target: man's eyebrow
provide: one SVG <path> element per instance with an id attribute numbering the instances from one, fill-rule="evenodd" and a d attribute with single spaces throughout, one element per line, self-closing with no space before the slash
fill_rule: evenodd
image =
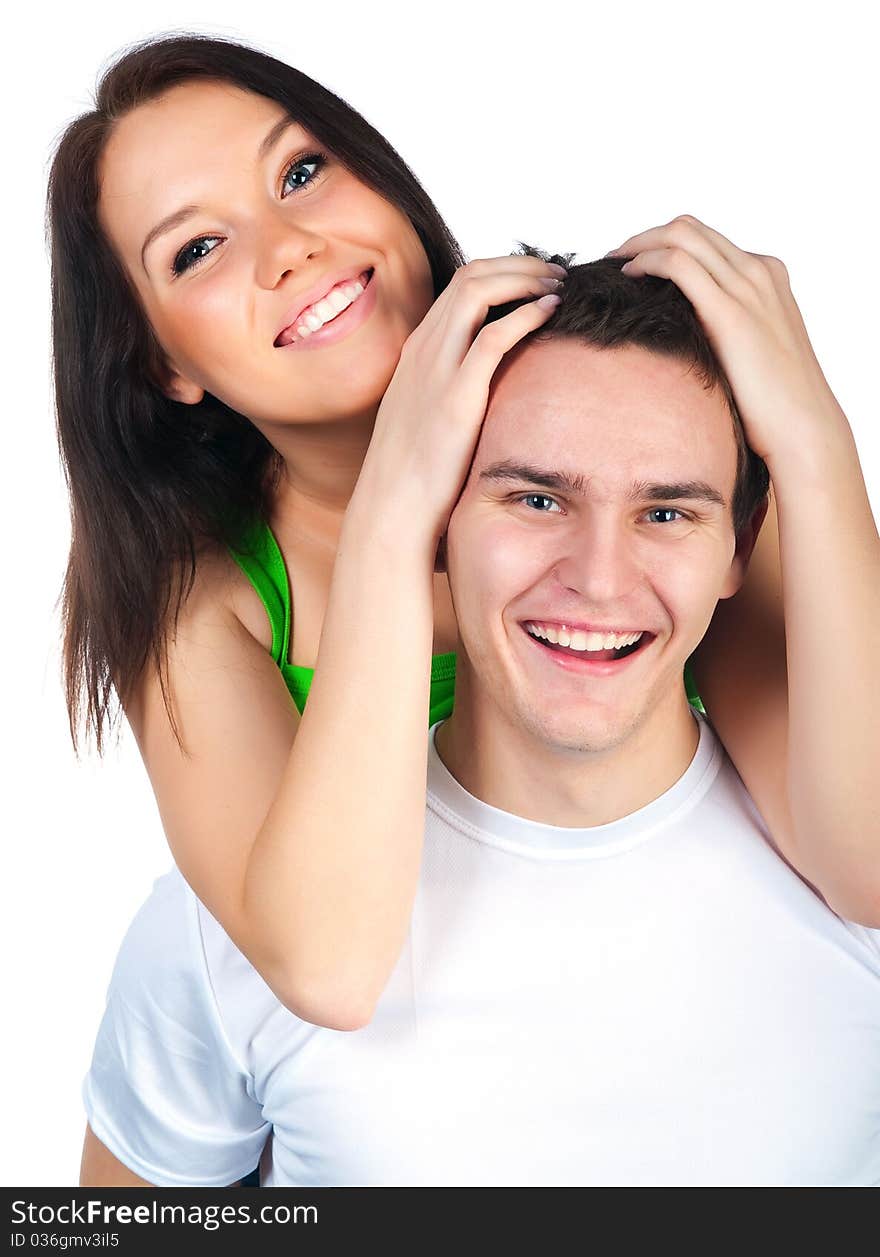
<path id="1" fill-rule="evenodd" d="M 147 249 L 161 236 L 172 230 L 199 212 L 202 208 L 197 205 L 189 205 L 180 208 L 164 218 L 151 229 L 144 240 L 141 252 L 142 266 Z M 287 114 L 274 124 L 258 146 L 257 155 L 258 162 L 264 160 L 285 131 L 296 123 L 295 119 Z"/>
<path id="2" fill-rule="evenodd" d="M 516 463 L 510 460 L 503 460 L 486 467 L 480 474 L 480 480 L 525 482 L 549 489 L 582 496 L 586 494 L 589 478 L 583 475 L 545 469 L 529 464 Z M 714 487 L 703 481 L 695 480 L 670 483 L 639 481 L 633 483 L 629 496 L 633 501 L 646 500 L 679 501 L 683 500 L 704 501 L 725 507 L 725 499 Z"/>
<path id="3" fill-rule="evenodd" d="M 704 481 L 692 481 L 665 483 L 640 481 L 633 484 L 631 494 L 632 500 L 687 500 L 704 501 L 725 507 L 725 500 L 719 491 Z"/>
<path id="4" fill-rule="evenodd" d="M 545 488 L 582 495 L 586 492 L 587 479 L 579 474 L 573 476 L 565 472 L 543 469 L 532 465 L 515 463 L 509 460 L 504 460 L 485 467 L 480 474 L 480 480 L 528 482 Z"/>

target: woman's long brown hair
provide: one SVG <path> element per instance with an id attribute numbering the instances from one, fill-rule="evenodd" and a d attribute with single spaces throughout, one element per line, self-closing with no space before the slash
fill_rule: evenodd
<path id="1" fill-rule="evenodd" d="M 195 407 L 175 402 L 162 393 L 163 354 L 122 267 L 98 224 L 99 160 L 117 119 L 173 86 L 194 79 L 224 80 L 278 102 L 350 171 L 407 215 L 423 243 L 438 295 L 463 259 L 457 244 L 424 189 L 391 145 L 349 105 L 303 73 L 249 46 L 203 35 L 174 36 L 149 39 L 124 53 L 100 78 L 94 108 L 68 125 L 57 146 L 49 177 L 47 222 L 51 249 L 54 376 L 58 436 L 71 504 L 71 546 L 62 595 L 64 686 L 73 745 L 78 749 L 80 729 L 93 736 L 98 750 L 148 664 L 157 669 L 169 717 L 175 726 L 167 683 L 167 641 L 195 578 L 197 556 L 206 548 L 235 544 L 246 524 L 267 514 L 278 469 L 278 454 L 252 423 L 209 394 Z"/>

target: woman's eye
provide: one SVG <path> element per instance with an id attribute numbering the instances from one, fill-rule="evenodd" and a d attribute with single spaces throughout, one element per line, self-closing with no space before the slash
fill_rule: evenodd
<path id="1" fill-rule="evenodd" d="M 664 523 L 671 523 L 684 518 L 681 512 L 673 508 L 654 508 L 647 513 L 651 522 Z"/>
<path id="2" fill-rule="evenodd" d="M 523 496 L 520 500 L 533 507 L 534 510 L 544 513 L 548 513 L 554 510 L 558 511 L 561 509 L 553 498 L 547 495 L 536 493 L 532 493 Z"/>
<path id="3" fill-rule="evenodd" d="M 223 238 L 211 236 L 199 238 L 187 244 L 176 256 L 172 265 L 172 270 L 175 275 L 179 275 L 201 261 L 211 251 L 205 247 L 212 242 L 217 242 Z M 206 251 L 201 252 L 202 248 Z"/>
<path id="4" fill-rule="evenodd" d="M 295 191 L 312 182 L 326 163 L 326 158 L 323 154 L 315 153 L 296 158 L 285 170 L 282 182 L 283 187 Z M 207 245 L 221 241 L 221 237 L 208 236 L 199 238 L 187 244 L 176 256 L 172 264 L 173 275 L 179 275 L 197 265 L 212 251 Z"/>
<path id="5" fill-rule="evenodd" d="M 311 182 L 315 177 L 324 164 L 326 159 L 320 154 L 310 154 L 296 159 L 288 166 L 283 178 L 283 186 L 296 190 Z"/>

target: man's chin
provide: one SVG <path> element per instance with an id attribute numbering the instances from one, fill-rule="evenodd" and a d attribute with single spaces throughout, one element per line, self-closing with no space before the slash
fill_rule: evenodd
<path id="1" fill-rule="evenodd" d="M 564 754 L 604 754 L 612 752 L 628 740 L 640 723 L 638 713 L 618 711 L 595 713 L 564 713 L 531 709 L 519 712 L 519 722 L 531 737 L 549 752 Z"/>

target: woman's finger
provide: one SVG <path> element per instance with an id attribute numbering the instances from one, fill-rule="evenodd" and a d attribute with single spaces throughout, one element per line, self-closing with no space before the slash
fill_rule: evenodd
<path id="1" fill-rule="evenodd" d="M 461 290 L 470 291 L 474 285 L 485 281 L 491 283 L 498 275 L 518 275 L 527 278 L 543 278 L 549 281 L 564 279 L 567 273 L 564 267 L 554 263 L 549 263 L 538 257 L 515 254 L 492 258 L 476 259 L 457 269 L 446 288 L 437 298 L 420 326 L 429 332 L 437 322 L 442 320 L 449 306 L 460 300 Z"/>
<path id="2" fill-rule="evenodd" d="M 555 294 L 548 294 L 535 301 L 529 302 L 504 316 L 483 327 L 475 338 L 461 368 L 460 381 L 464 390 L 482 398 L 486 398 L 491 379 L 503 356 L 517 345 L 525 336 L 541 327 L 550 317 L 561 302 L 561 297 Z"/>
<path id="3" fill-rule="evenodd" d="M 629 238 L 623 245 L 612 251 L 611 255 L 632 256 L 639 252 L 661 248 L 681 248 L 691 253 L 713 277 L 719 285 L 739 300 L 746 302 L 756 290 L 763 293 L 776 286 L 776 277 L 771 264 L 778 260 L 741 250 L 721 233 L 689 215 L 683 215 L 662 226 L 653 228 Z"/>
<path id="4" fill-rule="evenodd" d="M 725 303 L 730 301 L 731 295 L 692 254 L 678 247 L 660 247 L 641 252 L 621 268 L 627 275 L 638 276 L 648 274 L 672 280 L 681 290 L 694 306 L 708 330 L 716 318 L 724 312 Z"/>
<path id="5" fill-rule="evenodd" d="M 473 275 L 462 281 L 430 325 L 424 325 L 413 334 L 414 349 L 417 354 L 423 350 L 433 364 L 444 369 L 455 369 L 462 363 L 486 319 L 489 309 L 512 301 L 558 294 L 562 287 L 562 281 L 554 276 L 509 271 Z"/>
<path id="6" fill-rule="evenodd" d="M 675 230 L 693 231 L 713 244 L 718 251 L 741 275 L 754 284 L 766 288 L 768 279 L 781 294 L 788 288 L 788 273 L 784 264 L 776 257 L 754 253 L 741 249 L 719 231 L 691 215 L 681 215 L 668 226 L 672 227 L 677 223 L 682 225 Z"/>
<path id="7" fill-rule="evenodd" d="M 474 259 L 456 270 L 453 280 L 469 275 L 481 275 L 511 269 L 512 265 L 524 271 L 539 274 L 546 272 L 561 278 L 567 274 L 565 267 L 555 263 L 547 262 L 542 258 L 524 254 L 509 254 L 485 259 Z"/>
<path id="8" fill-rule="evenodd" d="M 665 224 L 653 227 L 630 237 L 621 245 L 611 251 L 611 255 L 626 255 L 641 251 L 656 244 L 658 238 L 662 238 L 665 244 L 680 244 L 691 232 L 700 234 L 711 242 L 728 262 L 735 266 L 737 255 L 743 252 L 724 235 L 692 215 L 684 214 L 677 216 Z"/>

